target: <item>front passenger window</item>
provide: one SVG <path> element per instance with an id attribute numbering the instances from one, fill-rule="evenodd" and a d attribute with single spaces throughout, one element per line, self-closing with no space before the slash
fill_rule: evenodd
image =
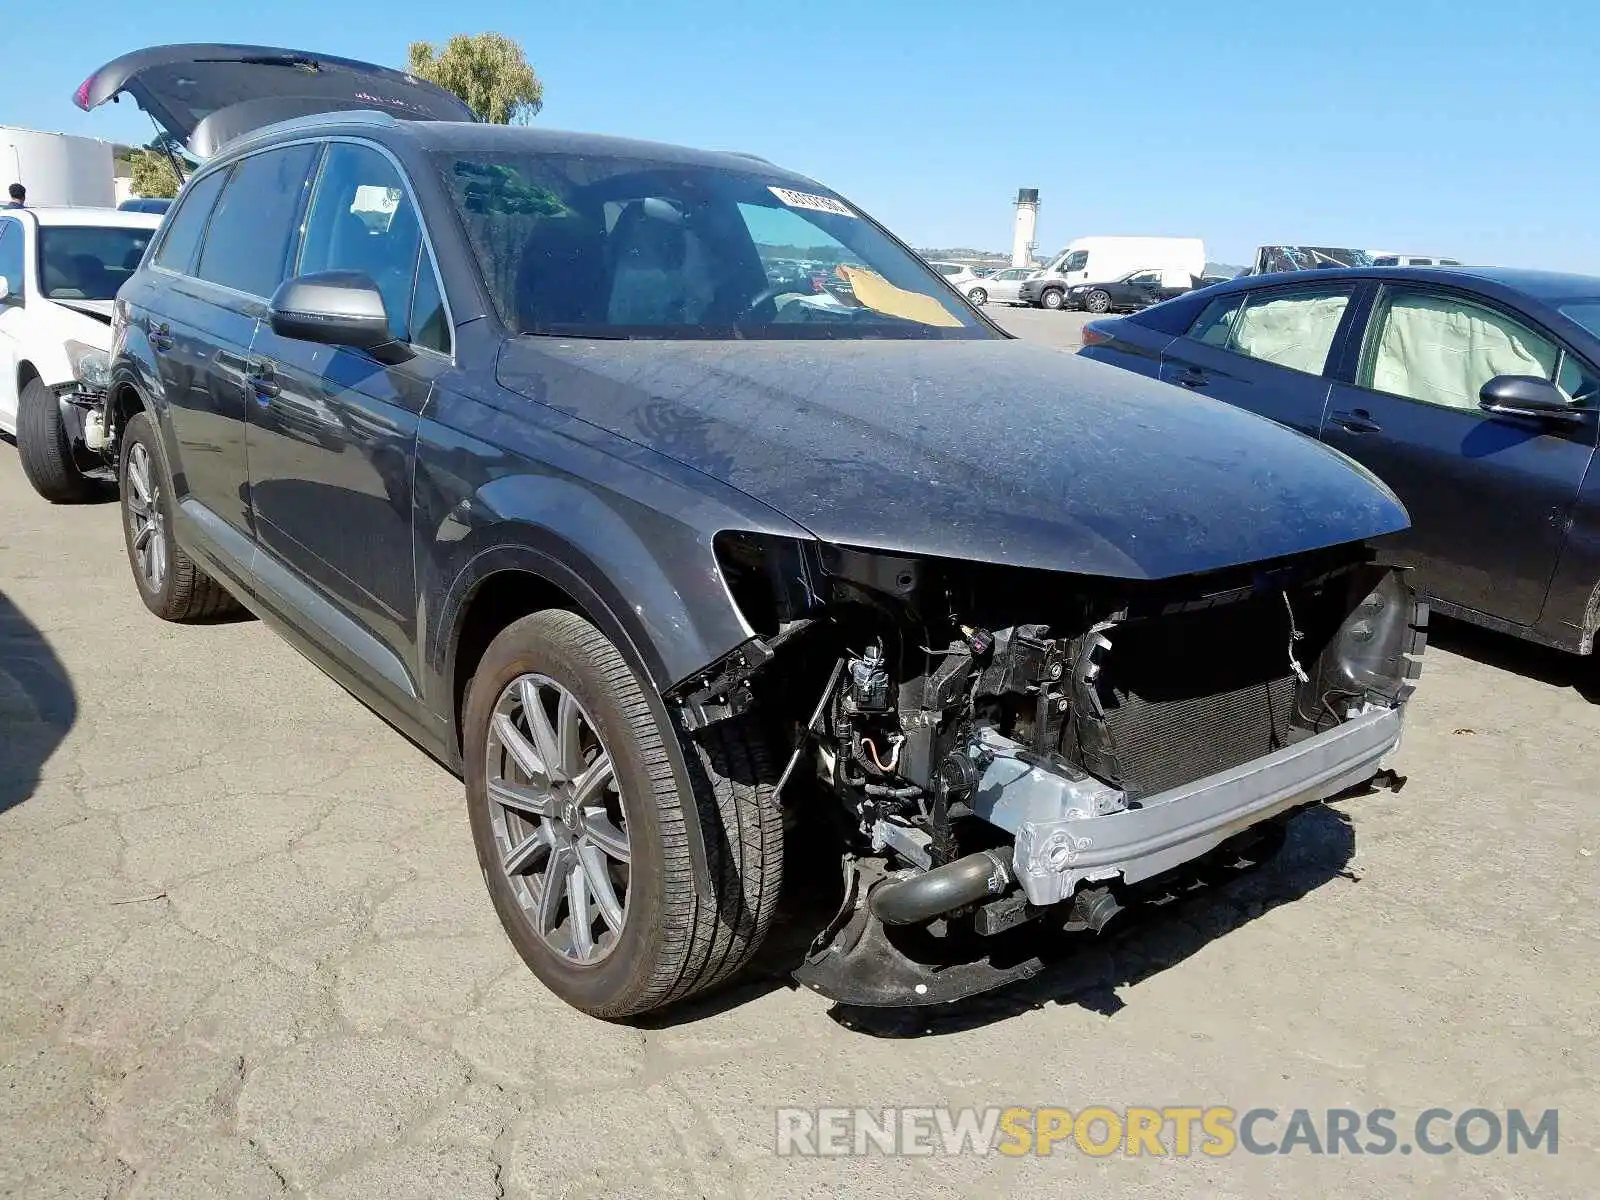
<path id="1" fill-rule="evenodd" d="M 1481 386 L 1498 375 L 1532 375 L 1548 380 L 1554 377 L 1560 352 L 1555 343 L 1499 311 L 1447 293 L 1387 288 L 1371 322 L 1359 382 L 1371 389 L 1445 407 L 1477 411 Z"/>
<path id="2" fill-rule="evenodd" d="M 383 297 L 393 336 L 400 341 L 410 340 L 410 314 L 413 279 L 422 237 L 417 213 L 396 167 L 385 155 L 366 145 L 336 142 L 329 147 L 308 214 L 297 274 L 334 270 L 360 271 L 371 279 Z"/>

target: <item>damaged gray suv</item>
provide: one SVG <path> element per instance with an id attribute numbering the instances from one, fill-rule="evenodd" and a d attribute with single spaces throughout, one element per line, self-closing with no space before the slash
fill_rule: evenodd
<path id="1" fill-rule="evenodd" d="M 1102 924 L 1139 884 L 1279 834 L 1287 814 L 1372 778 L 1398 741 L 1426 624 L 1402 573 L 1374 559 L 1367 540 L 1405 527 L 1406 513 L 1385 486 L 1338 454 L 1243 411 L 1005 336 L 871 218 L 828 188 L 755 157 L 484 124 L 431 84 L 364 63 L 268 47 L 184 46 L 141 51 L 107 65 L 78 90 L 85 109 L 125 92 L 203 159 L 118 302 L 103 420 L 119 475 L 132 576 L 152 612 L 179 621 L 243 605 L 465 781 L 471 826 L 486 883 L 510 939 L 538 977 L 573 1006 L 608 1019 L 641 1014 L 729 980 L 768 934 L 784 879 L 786 833 L 823 830 L 846 864 L 843 901 L 796 974 L 823 995 L 864 1005 L 944 1002 L 1036 971 L 1036 959 L 994 945 Z M 837 861 L 791 854 L 789 886 L 819 894 L 838 884 Z"/>

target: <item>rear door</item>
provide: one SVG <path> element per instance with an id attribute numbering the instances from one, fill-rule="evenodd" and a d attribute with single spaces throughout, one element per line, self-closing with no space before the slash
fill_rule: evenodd
<path id="1" fill-rule="evenodd" d="M 362 628 L 352 639 L 339 621 L 323 631 L 351 642 L 346 648 L 367 674 L 367 682 L 400 707 L 414 697 L 416 621 L 412 504 L 417 427 L 435 379 L 451 366 L 451 333 L 433 260 L 425 243 L 414 198 L 395 161 L 374 145 L 335 139 L 325 153 L 307 214 L 295 274 L 332 270 L 359 271 L 372 279 L 384 298 L 394 338 L 413 347 L 413 358 L 387 365 L 365 351 L 286 339 L 261 320 L 252 351 L 248 442 L 251 498 L 260 545 L 323 599 Z"/>
<path id="2" fill-rule="evenodd" d="M 265 149 L 200 179 L 187 189 L 153 260 L 153 270 L 167 274 L 167 286 L 154 293 L 152 309 L 144 316 L 146 331 L 161 376 L 179 489 L 246 538 L 252 532 L 245 439 L 245 373 L 256 324 L 283 275 L 293 232 L 298 222 L 315 147 L 305 143 Z"/>
<path id="3" fill-rule="evenodd" d="M 1218 297 L 1205 307 L 1185 334 L 1171 342 L 1162 354 L 1160 379 L 1231 403 L 1316 437 L 1320 433 L 1330 382 L 1324 373 L 1348 335 L 1356 284 L 1348 281 L 1327 281 L 1232 292 Z"/>
<path id="4" fill-rule="evenodd" d="M 1418 587 L 1436 599 L 1525 627 L 1537 621 L 1563 544 L 1580 485 L 1595 450 L 1600 379 L 1595 370 L 1529 317 L 1465 292 L 1411 283 L 1384 284 L 1371 306 L 1364 339 L 1352 339 L 1344 382 L 1334 382 L 1322 437 L 1381 476 L 1406 504 L 1413 528 L 1395 538 L 1397 547 L 1415 567 Z M 1559 423 L 1492 415 L 1479 408 L 1479 388 L 1492 377 L 1507 374 L 1552 378 L 1584 414 L 1579 421 Z"/>

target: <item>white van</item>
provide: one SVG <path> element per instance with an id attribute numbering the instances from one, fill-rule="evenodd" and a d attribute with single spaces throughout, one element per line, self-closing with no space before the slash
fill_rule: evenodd
<path id="1" fill-rule="evenodd" d="M 1058 309 L 1068 288 L 1075 284 L 1115 281 L 1135 271 L 1159 270 L 1163 287 L 1191 287 L 1205 272 L 1206 252 L 1202 238 L 1115 236 L 1094 236 L 1075 239 L 1045 267 L 1026 282 L 1019 296 L 1023 302 Z"/>

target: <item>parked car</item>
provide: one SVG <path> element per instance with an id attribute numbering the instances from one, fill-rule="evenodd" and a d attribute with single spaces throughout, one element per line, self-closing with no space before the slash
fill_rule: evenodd
<path id="1" fill-rule="evenodd" d="M 164 214 L 170 205 L 172 200 L 165 198 L 143 197 L 132 197 L 123 201 L 117 206 L 119 211 Z"/>
<path id="2" fill-rule="evenodd" d="M 980 278 L 968 265 L 959 263 L 929 260 L 928 265 L 954 287 L 964 295 L 972 286 L 980 284 Z"/>
<path id="3" fill-rule="evenodd" d="M 1509 270 L 1438 267 L 1372 268 L 1245 278 L 1123 318 L 1091 323 L 1082 353 L 1263 414 L 1341 449 L 1382 477 L 1404 501 L 1413 518 L 1412 529 L 1395 536 L 1393 552 L 1414 563 L 1417 586 L 1446 614 L 1581 654 L 1591 653 L 1600 616 L 1600 471 L 1594 465 L 1600 404 L 1600 278 Z"/>
<path id="4" fill-rule="evenodd" d="M 106 464 L 85 444 L 85 436 L 103 438 L 103 430 L 87 420 L 100 403 L 110 334 L 111 307 L 118 288 L 130 277 L 159 223 L 159 216 L 86 208 L 0 209 L 0 431 L 16 438 L 23 470 L 36 492 L 56 503 L 78 502 L 94 497 L 113 478 Z"/>
<path id="5" fill-rule="evenodd" d="M 1206 253 L 1203 241 L 1197 238 L 1126 236 L 1099 236 L 1074 239 L 1064 250 L 1025 282 L 1019 293 L 1022 302 L 1050 309 L 1062 309 L 1073 286 L 1120 280 L 1133 271 L 1159 270 L 1164 284 L 1175 287 L 1192 286 L 1193 279 L 1204 273 Z"/>
<path id="6" fill-rule="evenodd" d="M 1022 282 L 1032 274 L 1034 269 L 1030 267 L 1008 267 L 997 269 L 983 276 L 967 288 L 965 293 L 969 301 L 980 306 L 990 301 L 1012 304 L 1019 303 L 1019 293 Z"/>
<path id="7" fill-rule="evenodd" d="M 1112 282 L 1074 285 L 1068 289 L 1065 306 L 1070 309 L 1101 313 L 1120 311 L 1135 311 L 1194 290 L 1197 280 L 1191 279 L 1178 287 L 1163 282 L 1163 274 L 1159 270 L 1141 269 Z"/>
<path id="8" fill-rule="evenodd" d="M 509 937 L 537 975 L 570 1004 L 606 1018 L 642 1013 L 725 981 L 768 931 L 782 880 L 786 821 L 832 830 L 850 875 L 841 916 L 797 974 L 822 994 L 859 1004 L 935 1004 L 1033 973 L 1038 960 L 989 950 L 1001 929 L 1101 928 L 1131 889 L 1215 851 L 1231 860 L 1270 852 L 1288 812 L 1371 778 L 1398 739 L 1423 623 L 1404 578 L 1364 545 L 1407 520 L 1391 493 L 1341 457 L 1256 417 L 1002 335 L 903 245 L 822 184 L 751 157 L 520 127 L 342 112 L 309 117 L 296 85 L 385 97 L 402 114 L 445 108 L 433 86 L 377 67 L 257 47 L 193 46 L 149 50 L 102 67 L 80 90 L 88 107 L 128 90 L 187 142 L 205 110 L 255 119 L 190 178 L 145 262 L 120 293 L 107 411 L 116 437 L 128 558 L 144 604 L 179 621 L 242 602 L 364 702 L 463 777 L 483 876 Z M 766 278 L 762 250 L 827 247 L 852 294 L 801 296 Z M 392 202 L 376 229 L 357 215 L 373 194 Z M 839 879 L 830 857 L 804 886 Z"/>

